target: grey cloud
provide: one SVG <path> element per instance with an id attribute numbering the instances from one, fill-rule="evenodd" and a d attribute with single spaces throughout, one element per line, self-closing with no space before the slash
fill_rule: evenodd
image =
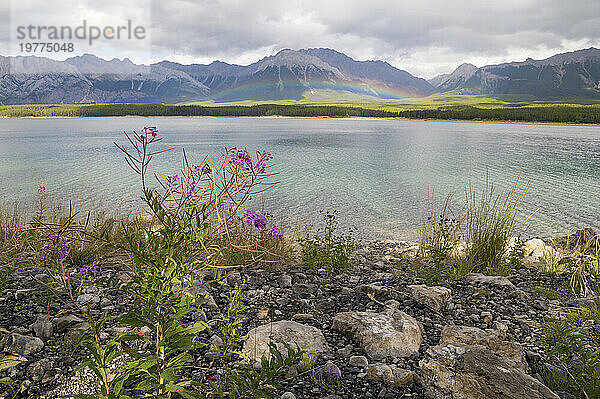
<path id="1" fill-rule="evenodd" d="M 600 0 L 451 0 L 421 0 L 417 1 L 383 0 L 357 1 L 347 0 L 261 1 L 251 0 L 137 0 L 139 8 L 151 4 L 149 21 L 144 21 L 151 29 L 154 58 L 184 57 L 204 60 L 219 59 L 226 62 L 255 61 L 270 52 L 283 48 L 332 47 L 358 59 L 383 59 L 414 74 L 427 77 L 440 72 L 448 72 L 462 62 L 473 60 L 495 62 L 519 60 L 524 56 L 548 56 L 556 52 L 574 50 L 573 45 L 600 45 Z M 46 3 L 40 0 L 24 0 L 27 4 L 37 3 L 34 12 L 56 19 L 70 10 L 61 3 Z M 110 0 L 111 12 L 136 16 L 136 9 L 121 1 Z M 104 12 L 107 3 L 88 0 L 80 0 L 81 8 L 92 13 Z M 132 59 L 136 55 L 132 48 Z"/>

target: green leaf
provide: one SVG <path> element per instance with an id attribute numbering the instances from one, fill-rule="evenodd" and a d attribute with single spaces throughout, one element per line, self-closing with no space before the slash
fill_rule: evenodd
<path id="1" fill-rule="evenodd" d="M 205 330 L 209 327 L 207 323 L 200 321 L 198 321 L 192 325 L 184 328 L 179 331 L 183 334 L 196 335 Z"/>
<path id="2" fill-rule="evenodd" d="M 153 325 L 142 318 L 138 316 L 135 313 L 131 312 L 122 316 L 118 319 L 120 323 L 129 326 L 134 327 L 138 327 L 147 326 L 152 329 L 154 329 L 154 325 Z"/>
<path id="3" fill-rule="evenodd" d="M 167 367 L 177 368 L 176 369 L 180 368 L 187 363 L 193 361 L 193 357 L 190 354 L 186 353 L 180 353 L 169 361 L 167 364 Z"/>
<path id="4" fill-rule="evenodd" d="M 13 384 L 13 380 L 9 377 L 3 377 L 5 378 L 0 378 L 0 384 L 11 385 Z"/>
<path id="5" fill-rule="evenodd" d="M 135 388 L 136 390 L 140 390 L 146 392 L 154 389 L 159 385 L 153 381 L 149 380 L 142 380 Z"/>
<path id="6" fill-rule="evenodd" d="M 8 355 L 1 358 L 0 359 L 0 371 L 3 370 L 8 369 L 17 365 L 27 360 L 26 358 L 18 356 Z"/>
<path id="7" fill-rule="evenodd" d="M 172 382 L 176 381 L 181 377 L 176 374 L 175 373 L 175 369 L 171 367 L 164 370 L 160 373 L 160 377 L 164 380 L 168 382 Z"/>
<path id="8" fill-rule="evenodd" d="M 199 393 L 188 390 L 177 384 L 170 383 L 166 385 L 166 390 L 170 392 L 176 393 L 182 396 L 183 398 L 188 399 L 197 399 L 202 397 L 203 396 Z"/>

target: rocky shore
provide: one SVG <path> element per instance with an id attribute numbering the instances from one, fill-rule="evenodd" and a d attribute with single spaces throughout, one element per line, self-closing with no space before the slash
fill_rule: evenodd
<path id="1" fill-rule="evenodd" d="M 269 341 L 283 341 L 296 344 L 309 353 L 318 355 L 312 370 L 298 370 L 285 380 L 279 393 L 282 398 L 454 398 L 572 398 L 569 394 L 551 391 L 544 385 L 542 376 L 548 348 L 543 343 L 541 325 L 545 318 L 563 315 L 573 306 L 588 306 L 594 301 L 578 298 L 560 291 L 560 295 L 541 295 L 545 292 L 556 293 L 567 281 L 567 276 L 542 274 L 536 267 L 523 266 L 507 277 L 490 276 L 474 273 L 449 283 L 447 287 L 425 285 L 423 279 L 411 273 L 416 246 L 406 242 L 380 241 L 361 244 L 350 271 L 328 277 L 324 270 L 307 269 L 298 264 L 272 270 L 245 269 L 230 272 L 225 283 L 199 287 L 192 293 L 205 300 L 207 322 L 225 308 L 229 291 L 243 282 L 244 304 L 249 307 L 244 313 L 244 331 L 249 335 L 242 351 L 255 361 L 265 352 Z M 57 398 L 63 395 L 94 392 L 93 375 L 86 369 L 75 372 L 83 349 L 74 347 L 80 332 L 87 324 L 41 288 L 39 282 L 49 277 L 25 258 L 2 286 L 0 293 L 0 352 L 22 356 L 24 362 L 0 373 L 15 380 L 18 398 Z M 117 315 L 127 307 L 127 298 L 120 298 L 118 287 L 126 278 L 120 262 L 116 260 L 103 265 L 102 284 L 90 286 L 75 300 L 93 309 Z M 217 336 L 208 331 L 200 338 L 211 344 L 194 353 L 195 361 L 188 371 L 190 376 L 200 382 L 209 378 L 210 350 L 222 344 Z M 600 334 L 600 321 L 592 320 L 583 327 Z M 105 330 L 106 337 L 119 332 L 120 327 L 110 326 Z"/>

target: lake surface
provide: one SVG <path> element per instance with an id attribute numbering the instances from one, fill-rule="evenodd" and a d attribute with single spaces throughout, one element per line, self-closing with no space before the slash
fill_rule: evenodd
<path id="1" fill-rule="evenodd" d="M 550 236 L 567 229 L 588 226 L 600 230 L 600 127 L 354 119 L 246 118 L 127 118 L 22 119 L 0 119 L 0 198 L 5 203 L 35 203 L 37 186 L 46 185 L 48 194 L 57 198 L 72 197 L 87 202 L 89 206 L 125 211 L 139 205 L 138 178 L 128 168 L 113 141 L 124 143 L 123 131 L 137 130 L 144 126 L 157 126 L 164 140 L 159 145 L 176 149 L 155 158 L 154 168 L 168 174 L 175 174 L 180 167 L 181 149 L 185 148 L 191 163 L 207 154 L 216 156 L 225 147 L 247 147 L 250 151 L 267 150 L 273 154 L 280 183 L 260 200 L 260 205 L 290 229 L 319 221 L 319 209 L 336 210 L 342 228 L 357 226 L 361 238 L 415 239 L 429 191 L 440 197 L 455 191 L 456 210 L 464 200 L 465 185 L 471 183 L 476 190 L 483 187 L 487 170 L 490 180 L 500 189 L 508 189 L 521 173 L 521 182 L 530 186 L 522 206 L 522 230 L 528 235 L 540 234 Z"/>

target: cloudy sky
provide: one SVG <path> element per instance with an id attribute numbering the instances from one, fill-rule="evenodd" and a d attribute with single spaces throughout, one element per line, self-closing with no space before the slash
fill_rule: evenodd
<path id="1" fill-rule="evenodd" d="M 82 20 L 101 27 L 117 25 L 129 20 L 146 28 L 147 35 L 143 41 L 97 41 L 91 46 L 77 46 L 76 53 L 90 51 L 105 58 L 128 57 L 134 61 L 147 63 L 161 59 L 168 59 L 185 63 L 208 63 L 216 59 L 232 63 L 249 64 L 285 48 L 329 47 L 343 52 L 358 60 L 380 59 L 420 77 L 430 78 L 437 74 L 451 71 L 464 61 L 478 65 L 523 60 L 528 57 L 539 59 L 561 52 L 590 47 L 600 47 L 600 0 L 420 0 L 416 1 L 394 0 L 265 0 L 132 0 L 128 1 L 64 0 L 59 2 L 34 0 L 1 0 L 0 54 L 19 55 L 18 41 L 15 36 L 17 27 L 29 24 L 62 26 L 81 24 Z M 52 54 L 54 58 L 63 59 L 72 54 Z"/>

